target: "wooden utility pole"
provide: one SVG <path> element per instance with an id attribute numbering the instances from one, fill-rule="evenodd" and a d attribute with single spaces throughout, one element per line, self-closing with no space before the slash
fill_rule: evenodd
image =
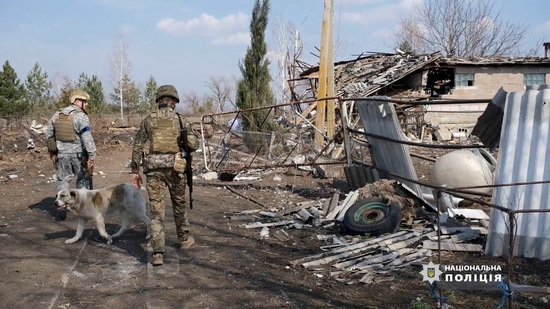
<path id="1" fill-rule="evenodd" d="M 331 139 L 334 135 L 335 117 L 335 109 L 334 100 L 319 100 L 328 97 L 334 97 L 334 67 L 333 24 L 333 0 L 324 0 L 324 12 L 322 24 L 322 32 L 320 54 L 319 79 L 317 98 L 317 110 L 315 124 L 319 130 L 323 131 L 326 129 L 326 136 Z M 324 144 L 324 139 L 323 135 L 316 131 L 315 136 L 315 142 L 318 144 Z"/>

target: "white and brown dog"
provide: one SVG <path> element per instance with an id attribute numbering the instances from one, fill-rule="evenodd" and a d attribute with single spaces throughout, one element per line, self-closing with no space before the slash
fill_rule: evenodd
<path id="1" fill-rule="evenodd" d="M 89 220 L 93 220 L 100 235 L 107 239 L 108 244 L 112 244 L 112 239 L 120 236 L 128 229 L 129 217 L 130 214 L 146 224 L 147 228 L 147 239 L 150 239 L 150 219 L 146 216 L 147 207 L 147 203 L 142 194 L 140 189 L 134 187 L 128 183 L 124 183 L 118 185 L 96 190 L 80 189 L 67 189 L 59 191 L 54 203 L 59 210 L 68 210 L 79 218 L 78 226 L 74 237 L 66 240 L 65 243 L 73 243 L 78 241 L 81 237 L 84 230 L 85 226 Z M 105 221 L 104 216 L 109 213 L 118 213 L 120 214 L 121 220 L 121 226 L 119 231 L 113 235 L 109 235 L 105 229 Z"/>

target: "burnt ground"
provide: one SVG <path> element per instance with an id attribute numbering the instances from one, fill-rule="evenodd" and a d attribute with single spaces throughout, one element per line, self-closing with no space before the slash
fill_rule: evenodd
<path id="1" fill-rule="evenodd" d="M 83 239 L 74 244 L 64 244 L 65 239 L 74 236 L 77 220 L 71 213 L 65 221 L 56 221 L 53 201 L 56 185 L 50 178 L 54 170 L 47 156 L 43 142 L 37 141 L 35 150 L 25 150 L 26 139 L 16 133 L 2 136 L 6 152 L 0 154 L 0 248 L 0 303 L 2 308 L 304 308 L 437 308 L 427 284 L 421 281 L 421 266 L 411 266 L 394 275 L 394 280 L 368 284 L 340 282 L 305 269 L 289 267 L 290 261 L 319 253 L 325 242 L 317 239 L 317 235 L 340 233 L 338 229 L 311 227 L 287 230 L 288 237 L 260 238 L 258 229 L 247 229 L 240 226 L 243 222 L 229 219 L 231 215 L 244 210 L 258 210 L 261 206 L 234 193 L 218 181 L 195 181 L 194 206 L 189 215 L 196 243 L 190 250 L 182 251 L 175 247 L 176 236 L 171 210 L 167 214 L 166 230 L 167 246 L 164 266 L 153 268 L 148 262 L 144 225 L 135 220 L 129 231 L 111 245 L 107 245 L 90 223 L 85 231 Z M 261 202 L 267 208 L 281 209 L 293 202 L 317 199 L 340 191 L 343 179 L 318 179 L 307 176 L 286 176 L 280 171 L 269 171 L 264 178 L 253 182 L 243 182 L 231 189 Z M 95 170 L 104 174 L 94 176 L 94 186 L 98 188 L 130 181 L 127 165 L 130 153 L 131 133 L 105 131 L 94 135 L 100 151 Z M 483 291 L 442 291 L 453 308 L 498 308 L 502 293 Z M 550 286 L 550 263 L 517 258 L 514 262 L 514 279 L 516 283 L 543 286 Z M 454 252 L 442 255 L 441 261 L 450 264 L 470 264 L 503 265 L 503 270 L 508 271 L 505 259 L 478 254 Z M 513 303 L 513 308 L 548 308 L 547 295 L 535 294 L 516 294 Z M 107 217 L 107 231 L 112 234 L 119 228 L 117 217 Z M 420 177 L 427 175 L 425 167 L 417 165 Z M 282 181 L 274 181 L 274 175 L 280 176 Z M 17 151 L 12 144 L 19 144 Z"/>

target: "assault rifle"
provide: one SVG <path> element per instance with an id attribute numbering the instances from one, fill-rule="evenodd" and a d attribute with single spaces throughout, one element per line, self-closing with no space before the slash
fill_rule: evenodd
<path id="1" fill-rule="evenodd" d="M 189 188 L 189 208 L 192 209 L 193 205 L 192 190 L 193 192 L 192 183 L 193 179 L 192 170 L 192 160 L 191 149 L 189 148 L 187 132 L 187 127 L 183 125 L 180 114 L 176 113 L 178 117 L 179 122 L 180 126 L 180 131 L 178 139 L 178 145 L 181 151 L 183 151 L 186 162 L 185 174 L 186 174 L 187 185 Z"/>

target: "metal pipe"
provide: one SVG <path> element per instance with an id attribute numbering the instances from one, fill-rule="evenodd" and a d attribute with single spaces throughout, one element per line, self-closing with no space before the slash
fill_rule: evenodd
<path id="1" fill-rule="evenodd" d="M 365 136 L 393 142 L 401 144 L 409 145 L 427 148 L 448 149 L 460 149 L 483 148 L 488 148 L 484 145 L 472 145 L 468 146 L 456 145 L 437 145 L 406 141 L 390 138 L 376 134 L 368 133 L 361 131 L 353 129 L 348 129 L 350 132 L 361 135 Z"/>
<path id="2" fill-rule="evenodd" d="M 484 99 L 466 100 L 460 99 L 462 100 L 442 100 L 420 101 L 406 101 L 392 99 L 382 98 L 372 98 L 366 97 L 368 98 L 355 97 L 357 98 L 342 98 L 342 100 L 347 101 L 363 101 L 369 103 L 385 102 L 392 103 L 400 104 L 417 105 L 436 105 L 459 104 L 471 104 L 484 103 L 488 103 L 492 102 L 492 99 Z"/>

